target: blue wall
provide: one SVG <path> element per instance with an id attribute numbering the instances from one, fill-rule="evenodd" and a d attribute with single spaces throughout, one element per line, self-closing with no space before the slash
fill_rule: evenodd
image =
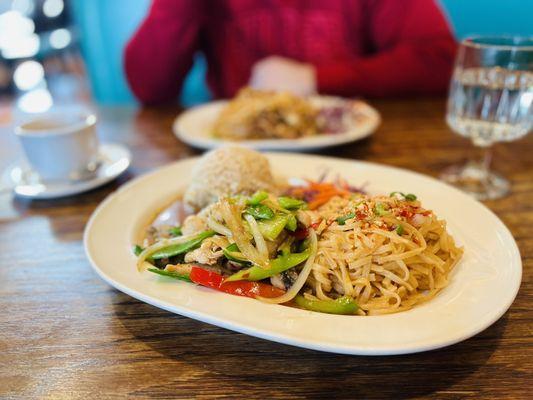
<path id="1" fill-rule="evenodd" d="M 122 51 L 127 40 L 133 33 L 147 11 L 150 0 L 71 0 L 70 4 L 73 16 L 77 27 L 87 71 L 89 75 L 93 94 L 97 101 L 104 103 L 117 103 L 132 102 L 133 98 L 128 88 L 123 74 L 122 63 Z"/>
<path id="2" fill-rule="evenodd" d="M 122 69 L 122 52 L 124 45 L 147 12 L 151 0 L 71 0 L 73 15 L 79 29 L 83 52 L 94 96 L 100 103 L 130 103 L 134 101 L 125 81 Z M 533 0 L 440 0 L 459 39 L 472 34 L 500 34 L 533 35 Z M 184 85 L 181 102 L 187 106 L 208 100 L 209 96 L 204 80 L 206 66 L 203 58 L 197 58 L 195 65 Z"/>
<path id="3" fill-rule="evenodd" d="M 533 35 L 533 0 L 441 0 L 440 2 L 448 15 L 457 38 L 461 39 L 467 36 L 477 34 L 483 34 L 487 35 L 496 34 L 523 35 L 529 36 Z"/>

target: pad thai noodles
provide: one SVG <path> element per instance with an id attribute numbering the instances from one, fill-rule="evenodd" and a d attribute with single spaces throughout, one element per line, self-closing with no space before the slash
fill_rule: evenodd
<path id="1" fill-rule="evenodd" d="M 238 194 L 223 194 L 215 201 L 191 213 L 176 225 L 151 225 L 142 244 L 135 247 L 138 269 L 204 286 L 235 295 L 251 297 L 267 303 L 282 304 L 325 313 L 355 315 L 370 315 L 387 314 L 407 310 L 431 299 L 448 284 L 450 273 L 464 253 L 447 231 L 445 222 L 423 206 L 413 193 L 392 192 L 388 195 L 370 196 L 340 180 L 333 182 L 302 181 L 296 186 L 285 185 L 274 192 L 259 189 L 253 193 L 245 190 Z M 229 152 L 244 159 L 250 150 L 233 148 L 216 150 L 204 157 L 208 159 Z M 209 174 L 220 177 L 223 173 L 214 168 Z M 206 180 L 206 188 L 213 192 L 213 184 Z M 194 192 L 205 190 L 200 186 L 196 186 Z"/>

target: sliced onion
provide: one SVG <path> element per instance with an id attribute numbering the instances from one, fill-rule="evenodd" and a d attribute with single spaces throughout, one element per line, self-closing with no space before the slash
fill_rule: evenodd
<path id="1" fill-rule="evenodd" d="M 268 268 L 268 258 L 263 257 L 252 244 L 250 239 L 244 228 L 241 217 L 241 209 L 235 209 L 236 206 L 230 204 L 227 200 L 223 200 L 221 203 L 220 211 L 223 218 L 232 234 L 231 236 L 244 256 L 251 262 L 263 268 Z"/>
<path id="2" fill-rule="evenodd" d="M 218 233 L 222 235 L 227 237 L 231 237 L 232 235 L 231 230 L 226 227 L 220 223 L 216 221 L 213 217 L 209 216 L 207 219 L 207 224 L 209 228 Z"/>
<path id="3" fill-rule="evenodd" d="M 297 279 L 291 287 L 286 293 L 281 296 L 274 298 L 266 298 L 258 296 L 256 298 L 264 302 L 275 304 L 285 303 L 293 299 L 299 292 L 306 282 L 309 276 L 313 266 L 317 251 L 317 237 L 314 229 L 310 228 L 309 230 L 310 246 L 310 255 L 305 264 Z"/>
<path id="4" fill-rule="evenodd" d="M 267 246 L 265 241 L 262 235 L 259 230 L 257 222 L 251 215 L 247 214 L 243 216 L 249 224 L 257 249 L 261 256 L 267 259 L 269 254 Z"/>
<path id="5" fill-rule="evenodd" d="M 420 214 L 415 214 L 411 219 L 411 224 L 417 228 L 418 228 L 421 226 L 422 226 L 426 219 L 426 217 Z"/>

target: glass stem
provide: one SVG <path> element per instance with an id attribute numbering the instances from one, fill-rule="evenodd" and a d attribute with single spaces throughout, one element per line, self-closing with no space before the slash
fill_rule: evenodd
<path id="1" fill-rule="evenodd" d="M 489 179 L 488 178 L 490 174 L 490 169 L 492 158 L 492 147 L 488 146 L 483 148 L 483 152 L 481 162 L 481 168 L 484 174 L 485 179 Z"/>

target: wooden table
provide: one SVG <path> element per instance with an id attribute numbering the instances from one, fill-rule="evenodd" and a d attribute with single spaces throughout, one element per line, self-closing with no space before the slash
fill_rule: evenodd
<path id="1" fill-rule="evenodd" d="M 524 264 L 523 285 L 511 309 L 495 324 L 475 337 L 446 349 L 413 355 L 388 357 L 360 357 L 329 354 L 286 346 L 232 332 L 169 313 L 140 302 L 108 286 L 91 269 L 85 257 L 82 242 L 83 228 L 93 210 L 107 195 L 131 178 L 170 162 L 198 153 L 176 140 L 169 130 L 178 109 L 140 110 L 121 108 L 101 109 L 100 132 L 103 140 L 127 144 L 134 154 L 133 164 L 128 173 L 112 184 L 79 196 L 55 201 L 31 201 L 12 198 L 10 194 L 0 194 L 0 398 L 92 399 L 117 397 L 156 398 L 305 398 L 473 398 L 524 399 L 531 395 L 533 380 L 533 150 L 533 136 L 514 143 L 495 146 L 495 167 L 512 180 L 513 192 L 508 198 L 486 203 L 510 228 L 520 247 Z M 323 152 L 328 155 L 376 161 L 436 176 L 445 166 L 462 161 L 473 151 L 468 142 L 452 134 L 443 121 L 444 101 L 437 99 L 374 102 L 385 120 L 373 137 L 359 143 Z M 14 139 L 3 129 L 0 134 L 0 158 L 3 163 L 16 156 Z"/>

